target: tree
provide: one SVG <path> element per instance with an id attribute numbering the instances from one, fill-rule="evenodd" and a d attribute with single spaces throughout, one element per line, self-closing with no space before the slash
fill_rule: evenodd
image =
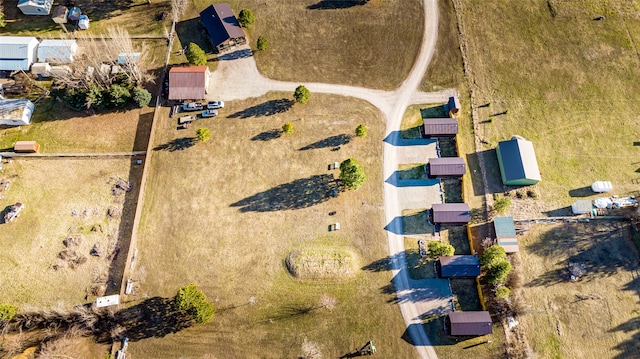
<path id="1" fill-rule="evenodd" d="M 110 87 L 109 93 L 109 99 L 111 106 L 116 107 L 122 107 L 126 105 L 130 101 L 131 97 L 131 93 L 127 88 L 120 85 L 115 84 Z"/>
<path id="2" fill-rule="evenodd" d="M 241 26 L 246 28 L 253 24 L 256 20 L 254 15 L 252 11 L 248 9 L 245 8 L 240 11 L 238 18 L 238 21 Z"/>
<path id="3" fill-rule="evenodd" d="M 355 130 L 355 132 L 356 136 L 361 138 L 366 136 L 367 134 L 367 130 L 364 124 L 359 124 Z"/>
<path id="4" fill-rule="evenodd" d="M 151 100 L 151 93 L 145 89 L 143 88 L 137 87 L 133 89 L 133 99 L 140 108 L 143 108 L 149 104 Z"/>
<path id="5" fill-rule="evenodd" d="M 301 104 L 306 104 L 308 101 L 310 97 L 310 92 L 305 86 L 301 85 L 296 88 L 294 94 L 295 101 Z"/>
<path id="6" fill-rule="evenodd" d="M 17 313 L 18 309 L 18 307 L 14 305 L 8 304 L 0 304 L 0 320 L 10 320 L 14 318 Z"/>
<path id="7" fill-rule="evenodd" d="M 269 46 L 269 42 L 268 41 L 265 37 L 261 36 L 259 36 L 257 40 L 257 49 L 260 51 L 264 51 L 268 50 Z"/>
<path id="8" fill-rule="evenodd" d="M 502 246 L 496 244 L 491 246 L 486 249 L 483 254 L 479 259 L 480 264 L 483 268 L 487 269 L 491 267 L 496 263 L 500 261 L 506 260 L 507 256 L 506 257 L 506 252 Z"/>
<path id="9" fill-rule="evenodd" d="M 427 244 L 429 254 L 433 259 L 437 258 L 441 256 L 451 256 L 455 253 L 455 248 L 451 245 L 442 243 L 438 241 L 432 241 Z"/>
<path id="10" fill-rule="evenodd" d="M 202 127 L 204 128 L 200 128 L 196 131 L 196 135 L 199 141 L 205 142 L 210 138 L 211 134 L 209 129 Z"/>
<path id="11" fill-rule="evenodd" d="M 505 259 L 504 260 L 500 260 L 494 264 L 486 270 L 487 279 L 488 283 L 493 284 L 500 284 L 504 282 L 512 269 L 511 264 Z"/>
<path id="12" fill-rule="evenodd" d="M 501 197 L 497 199 L 496 199 L 494 203 L 494 210 L 499 214 L 503 214 L 509 211 L 511 204 L 511 199 L 508 197 Z"/>
<path id="13" fill-rule="evenodd" d="M 178 308 L 187 312 L 195 317 L 196 322 L 200 324 L 210 322 L 213 318 L 215 311 L 212 305 L 206 300 L 206 296 L 202 291 L 198 289 L 196 285 L 192 283 L 180 289 L 177 294 L 175 299 L 175 303 Z"/>
<path id="14" fill-rule="evenodd" d="M 206 65 L 207 61 L 206 54 L 197 44 L 193 43 L 188 43 L 187 50 L 185 54 L 189 63 L 198 66 L 202 66 Z"/>
<path id="15" fill-rule="evenodd" d="M 6 25 L 5 15 L 2 9 L 0 9 L 0 28 L 5 27 Z M 1 4 L 0 6 L 1 8 Z"/>
<path id="16" fill-rule="evenodd" d="M 290 122 L 286 122 L 282 127 L 282 131 L 286 134 L 290 134 L 294 132 L 294 127 L 292 123 Z"/>
<path id="17" fill-rule="evenodd" d="M 501 299 L 505 299 L 509 297 L 510 293 L 511 292 L 509 288 L 505 286 L 500 286 L 500 287 L 496 289 L 495 294 L 496 297 Z"/>
<path id="18" fill-rule="evenodd" d="M 350 158 L 340 163 L 340 173 L 339 177 L 342 182 L 347 188 L 352 190 L 356 190 L 363 185 L 367 178 L 365 173 L 363 169 L 354 158 Z"/>

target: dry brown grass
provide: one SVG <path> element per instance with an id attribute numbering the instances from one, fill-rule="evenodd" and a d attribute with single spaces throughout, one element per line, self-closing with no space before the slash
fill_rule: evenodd
<path id="1" fill-rule="evenodd" d="M 11 182 L 9 189 L 3 193 L 2 208 L 19 201 L 25 204 L 25 208 L 14 222 L 2 225 L 1 237 L 4 244 L 0 272 L 5 290 L 0 293 L 0 302 L 46 306 L 62 304 L 65 308 L 85 302 L 87 292 L 96 278 L 108 274 L 109 264 L 108 259 L 89 256 L 89 251 L 95 243 L 102 243 L 108 248 L 109 236 L 115 236 L 120 224 L 120 218 L 107 219 L 107 209 L 111 207 L 122 207 L 111 193 L 114 178 L 129 179 L 131 159 L 22 159 L 6 164 L 0 177 Z M 82 239 L 81 243 L 72 249 L 89 260 L 75 269 L 67 268 L 55 270 L 50 267 L 59 262 L 58 253 L 66 249 L 62 241 L 71 235 L 79 235 Z M 90 231 L 95 226 L 100 226 L 102 231 Z M 72 210 L 77 210 L 77 214 L 73 217 Z"/>

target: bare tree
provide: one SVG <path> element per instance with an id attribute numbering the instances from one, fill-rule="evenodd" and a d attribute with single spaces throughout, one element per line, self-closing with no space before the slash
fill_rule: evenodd
<path id="1" fill-rule="evenodd" d="M 301 348 L 302 353 L 301 354 L 301 359 L 322 359 L 321 349 L 320 345 L 314 342 L 309 341 L 305 336 Z"/>
<path id="2" fill-rule="evenodd" d="M 334 309 L 337 302 L 337 299 L 325 293 L 321 297 L 319 301 L 319 305 L 321 308 L 325 308 L 331 311 L 332 310 Z"/>

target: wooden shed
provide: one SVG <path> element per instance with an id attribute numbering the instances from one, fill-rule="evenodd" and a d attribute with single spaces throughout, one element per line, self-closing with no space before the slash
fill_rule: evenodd
<path id="1" fill-rule="evenodd" d="M 469 205 L 465 203 L 437 203 L 432 205 L 432 219 L 434 223 L 445 224 L 465 224 L 471 221 L 471 213 Z"/>
<path id="2" fill-rule="evenodd" d="M 466 165 L 463 158 L 459 157 L 440 157 L 438 158 L 430 158 L 428 164 L 428 175 L 431 177 L 458 177 L 463 176 L 466 172 Z"/>
<path id="3" fill-rule="evenodd" d="M 39 151 L 40 145 L 35 141 L 17 141 L 14 146 L 14 152 L 19 153 L 35 153 Z"/>
<path id="4" fill-rule="evenodd" d="M 477 256 L 469 255 L 455 255 L 453 256 L 442 256 L 439 258 L 438 265 L 440 277 L 447 278 L 473 278 L 480 275 L 480 264 Z"/>
<path id="5" fill-rule="evenodd" d="M 492 334 L 492 321 L 488 311 L 470 311 L 466 312 L 452 312 L 448 314 L 448 333 L 455 336 L 457 335 L 476 336 Z"/>
<path id="6" fill-rule="evenodd" d="M 423 131 L 424 137 L 453 137 L 457 135 L 458 131 L 458 124 L 456 118 L 423 118 Z"/>

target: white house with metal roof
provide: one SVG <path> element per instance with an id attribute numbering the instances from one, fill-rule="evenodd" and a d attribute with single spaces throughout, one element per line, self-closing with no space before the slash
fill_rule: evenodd
<path id="1" fill-rule="evenodd" d="M 17 7 L 21 10 L 23 14 L 28 15 L 49 15 L 53 4 L 54 0 L 19 0 Z"/>
<path id="2" fill-rule="evenodd" d="M 29 71 L 29 68 L 36 59 L 36 53 L 39 42 L 35 37 L 4 36 L 0 38 L 0 70 L 14 71 L 19 70 Z"/>
<path id="3" fill-rule="evenodd" d="M 70 63 L 74 61 L 74 56 L 78 50 L 78 46 L 76 40 L 47 39 L 42 41 L 38 47 L 37 54 L 38 62 L 45 62 L 57 64 L 58 63 Z"/>

